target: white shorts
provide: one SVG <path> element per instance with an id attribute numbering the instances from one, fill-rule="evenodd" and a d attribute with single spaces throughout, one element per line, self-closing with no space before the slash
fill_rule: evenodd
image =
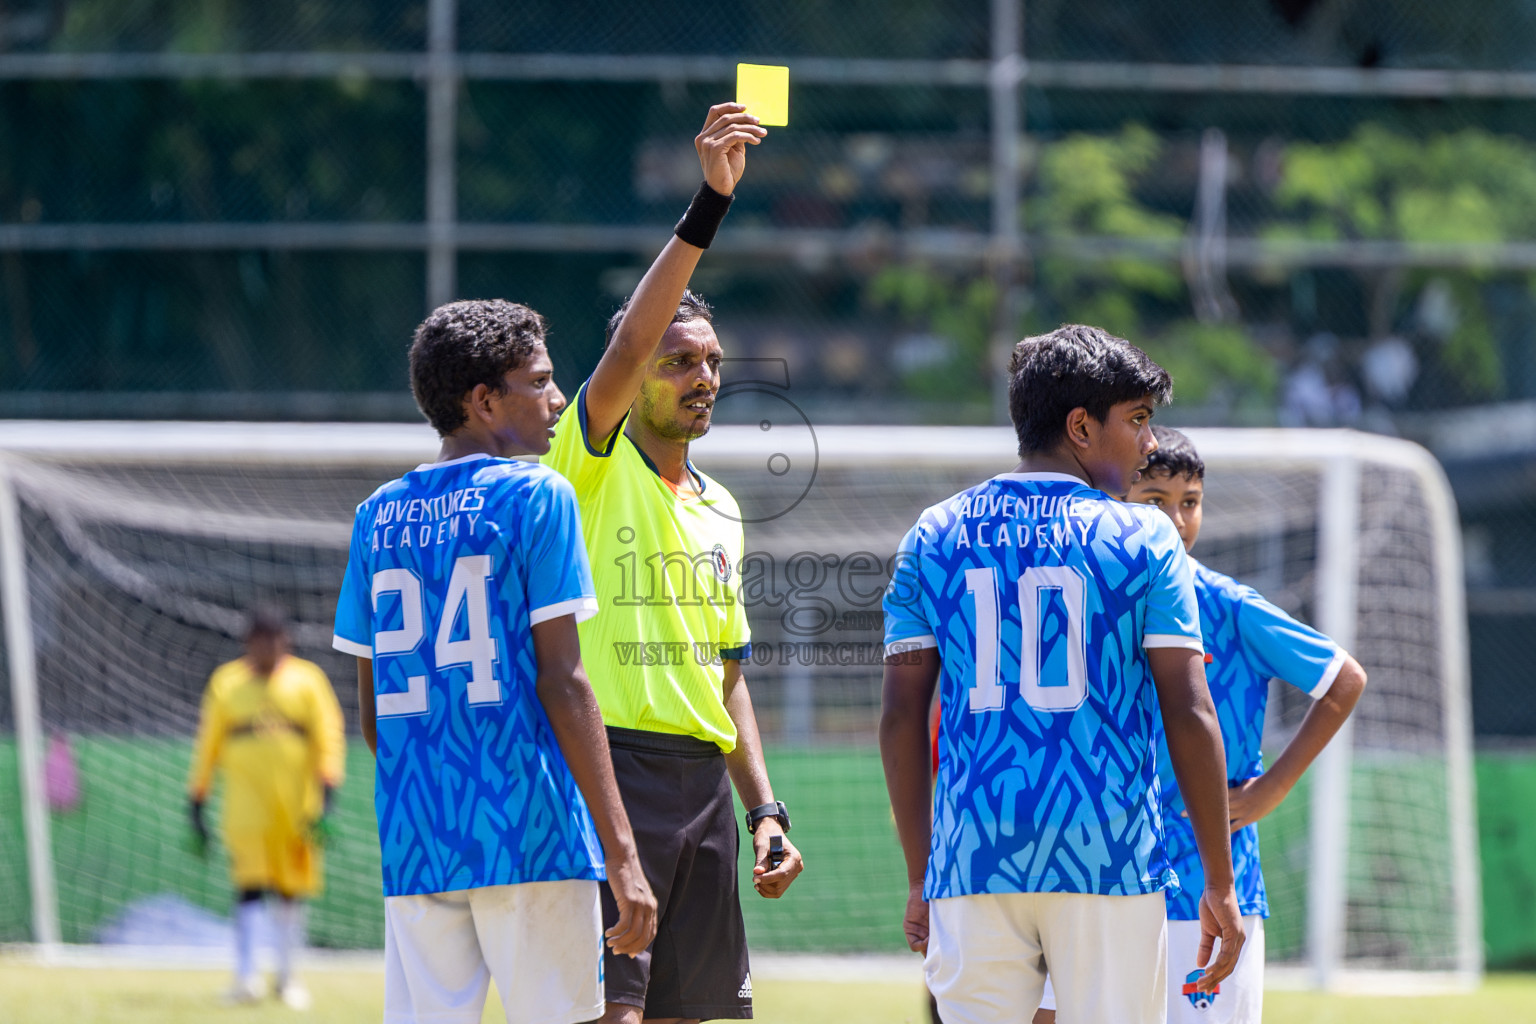
<path id="1" fill-rule="evenodd" d="M 1107 896 L 1061 893 L 992 894 L 941 899 L 930 902 L 930 933 L 924 974 L 946 1024 L 1013 1024 L 1021 1019 L 1020 1008 L 1040 1006 L 1048 968 L 1069 1021 L 1163 1022 L 1166 1009 L 1166 958 L 1165 895 L 1157 892 L 1133 896 Z"/>
<path id="2" fill-rule="evenodd" d="M 1263 978 L 1265 956 L 1263 917 L 1252 915 L 1243 918 L 1246 941 L 1233 974 L 1220 983 L 1216 993 L 1195 993 L 1193 984 L 1203 972 L 1195 966 L 1201 937 L 1198 921 L 1168 921 L 1168 1024 L 1260 1024 L 1262 1017 Z M 1051 978 L 1047 978 L 1040 1005 L 1040 1009 L 1055 1010 L 1056 1006 Z"/>
<path id="3" fill-rule="evenodd" d="M 574 1024 L 599 1018 L 604 1010 L 602 930 L 598 882 L 568 880 L 485 887 L 437 894 L 385 898 L 385 1024 L 480 1024 L 490 979 L 495 980 L 509 1024 Z"/>
<path id="4" fill-rule="evenodd" d="M 1246 940 L 1233 973 L 1219 984 L 1217 992 L 1209 994 L 1194 993 L 1193 982 L 1203 973 L 1195 966 L 1201 937 L 1199 921 L 1169 921 L 1168 927 L 1168 1024 L 1257 1024 L 1261 1021 L 1265 957 L 1264 923 L 1262 917 L 1251 915 L 1242 918 Z"/>

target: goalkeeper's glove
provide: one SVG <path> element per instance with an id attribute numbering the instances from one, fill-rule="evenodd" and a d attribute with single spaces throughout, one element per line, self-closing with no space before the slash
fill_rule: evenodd
<path id="1" fill-rule="evenodd" d="M 323 786 L 323 807 L 321 815 L 311 823 L 309 833 L 310 841 L 317 846 L 324 848 L 335 836 L 335 830 L 331 822 L 331 814 L 334 804 L 334 788 L 330 786 Z"/>
<path id="2" fill-rule="evenodd" d="M 210 839 L 209 834 L 204 818 L 204 801 L 195 798 L 190 801 L 189 808 L 190 821 L 193 833 L 192 844 L 193 852 L 200 858 L 206 858 Z"/>
<path id="3" fill-rule="evenodd" d="M 312 822 L 309 831 L 309 838 L 311 843 L 320 848 L 325 848 L 336 835 L 334 827 L 328 818 L 321 816 Z"/>

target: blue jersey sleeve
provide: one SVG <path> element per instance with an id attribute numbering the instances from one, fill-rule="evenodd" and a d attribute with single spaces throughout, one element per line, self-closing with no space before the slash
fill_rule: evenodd
<path id="1" fill-rule="evenodd" d="M 568 614 L 574 614 L 578 622 L 592 617 L 599 609 L 582 531 L 577 500 L 571 483 L 557 473 L 550 472 L 540 482 L 524 507 L 528 590 L 529 626 Z"/>
<path id="2" fill-rule="evenodd" d="M 1146 615 L 1142 643 L 1145 648 L 1172 647 L 1204 652 L 1198 606 L 1194 583 L 1193 566 L 1171 519 L 1159 511 L 1144 505 L 1152 514 L 1143 516 L 1143 524 L 1147 529 L 1146 540 L 1150 578 L 1147 592 Z"/>
<path id="3" fill-rule="evenodd" d="M 1244 656 L 1260 675 L 1280 679 L 1308 693 L 1315 699 L 1324 695 L 1332 684 L 1344 662 L 1345 652 L 1327 636 L 1291 617 L 1251 588 L 1243 586 L 1236 621 Z"/>
<path id="4" fill-rule="evenodd" d="M 365 502 L 357 511 L 349 549 L 349 559 L 339 597 L 333 633 L 333 647 L 342 652 L 369 659 L 373 658 L 373 640 L 370 573 L 366 558 L 365 539 L 372 507 Z"/>
<path id="5" fill-rule="evenodd" d="M 938 645 L 934 627 L 928 620 L 923 607 L 921 587 L 919 540 L 920 521 L 903 538 L 898 547 L 891 578 L 882 601 L 885 621 L 885 653 L 887 657 L 898 653 Z"/>

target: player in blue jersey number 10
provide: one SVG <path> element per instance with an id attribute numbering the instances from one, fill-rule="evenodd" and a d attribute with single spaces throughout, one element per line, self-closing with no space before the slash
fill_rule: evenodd
<path id="1" fill-rule="evenodd" d="M 1329 638 L 1290 617 L 1251 588 L 1194 561 L 1195 581 L 1207 661 L 1207 676 L 1221 727 L 1228 768 L 1231 842 L 1238 897 L 1247 941 L 1232 976 L 1216 990 L 1199 992 L 1195 950 L 1198 939 L 1196 898 L 1201 886 L 1201 870 L 1181 789 L 1160 759 L 1162 813 L 1169 857 L 1181 886 L 1168 892 L 1168 1020 L 1177 1024 L 1257 1024 L 1261 1020 L 1265 950 L 1263 921 L 1270 915 L 1260 863 L 1256 822 L 1273 811 L 1351 714 L 1365 687 L 1366 675 L 1360 664 Z M 1154 427 L 1159 447 L 1126 500 L 1157 506 L 1171 518 L 1187 551 L 1193 548 L 1202 527 L 1205 466 L 1188 437 L 1170 428 Z M 1291 740 L 1266 771 L 1260 749 L 1271 678 L 1300 688 L 1314 701 Z"/>
<path id="2" fill-rule="evenodd" d="M 1216 711 L 1207 688 L 1192 565 L 1170 520 L 1153 508 L 1118 502 L 1156 447 L 1149 420 L 1172 393 L 1168 374 L 1132 345 L 1093 327 L 1068 326 L 1016 345 L 1010 369 L 1010 411 L 1019 439 L 1019 466 L 927 509 L 902 541 L 885 601 L 887 651 L 879 741 L 910 882 L 904 925 L 910 947 L 926 953 L 925 976 L 946 1024 L 1017 1022 L 1038 1004 L 1049 968 L 1065 1020 L 1122 1022 L 1161 1021 L 1165 1012 L 1166 930 L 1164 891 L 1177 880 L 1166 856 L 1156 800 L 1157 718 L 1159 713 L 1204 870 L 1198 988 L 1206 992 L 1232 972 L 1244 941 L 1228 839 L 1227 775 Z M 931 780 L 927 723 L 936 684 L 941 697 L 937 786 Z"/>
<path id="3" fill-rule="evenodd" d="M 479 1022 L 491 978 L 497 983 L 509 1024 L 570 1024 L 597 1019 L 604 1011 L 602 916 L 598 882 L 606 876 L 620 912 L 606 939 L 615 952 L 633 956 L 645 950 L 656 934 L 656 900 L 646 880 L 614 777 L 600 713 L 582 667 L 577 622 L 598 610 L 574 490 L 558 472 L 511 456 L 546 453 L 565 399 L 553 382 L 542 317 L 525 306 L 495 300 L 451 303 L 434 311 L 418 329 L 410 354 L 412 387 L 421 409 L 443 440 L 438 459 L 384 485 L 358 507 L 337 613 L 334 646 L 357 657 L 362 732 L 376 756 L 375 794 L 385 898 L 385 1021 Z"/>

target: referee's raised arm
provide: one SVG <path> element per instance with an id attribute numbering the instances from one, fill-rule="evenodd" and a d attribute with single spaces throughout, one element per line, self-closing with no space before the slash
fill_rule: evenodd
<path id="1" fill-rule="evenodd" d="M 723 103 L 710 107 L 704 127 L 694 140 L 705 180 L 672 237 L 640 282 L 612 340 L 595 369 L 586 390 L 587 437 L 598 439 L 608 438 L 620 424 L 640 391 L 646 366 L 672 319 L 702 252 L 709 245 L 730 204 L 734 189 L 744 173 L 746 145 L 756 145 L 768 132 L 738 103 Z"/>

